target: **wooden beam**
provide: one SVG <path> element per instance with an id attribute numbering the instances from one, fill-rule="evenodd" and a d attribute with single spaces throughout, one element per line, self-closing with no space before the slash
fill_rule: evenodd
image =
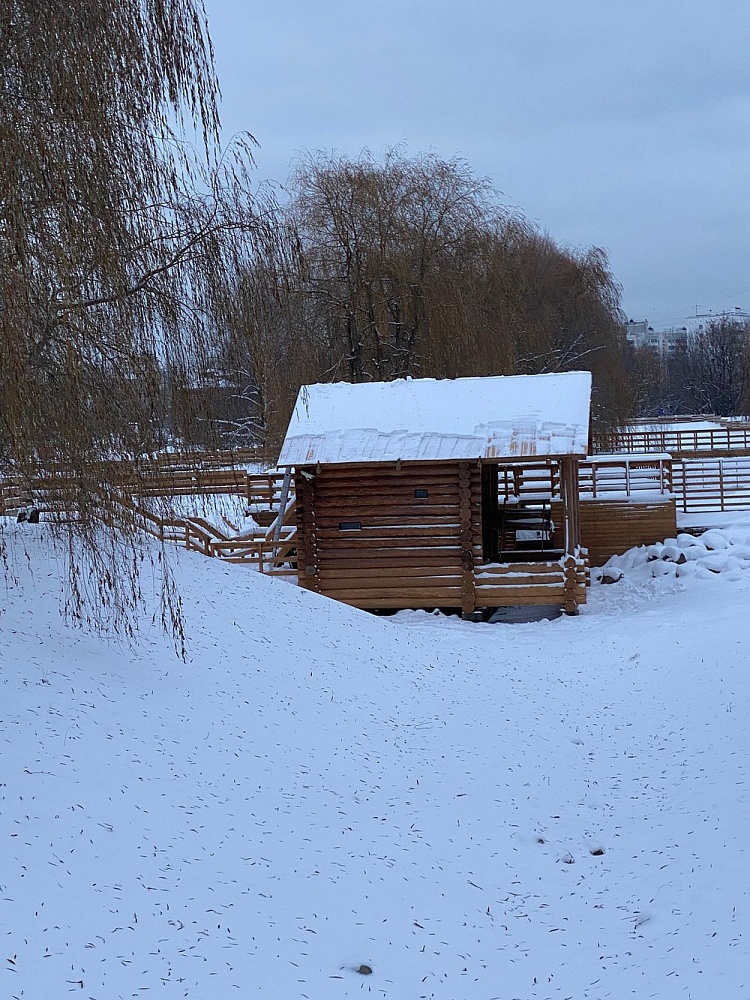
<path id="1" fill-rule="evenodd" d="M 463 614 L 471 614 L 475 608 L 474 579 L 474 562 L 471 499 L 471 470 L 468 462 L 460 462 L 458 466 L 459 498 L 459 514 L 462 573 L 462 595 L 461 606 Z"/>

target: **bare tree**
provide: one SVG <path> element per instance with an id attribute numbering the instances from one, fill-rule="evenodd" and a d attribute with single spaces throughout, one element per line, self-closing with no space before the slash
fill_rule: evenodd
<path id="1" fill-rule="evenodd" d="M 407 160 L 394 149 L 380 165 L 369 153 L 356 160 L 319 155 L 306 159 L 292 178 L 292 214 L 302 253 L 302 281 L 317 307 L 319 323 L 337 374 L 356 381 L 402 377 L 423 372 L 428 341 L 450 311 L 454 320 L 461 311 L 461 290 L 455 282 L 444 282 L 468 233 L 487 225 L 491 212 L 488 184 L 474 178 L 464 163 L 456 160 L 447 162 L 430 155 Z"/>
<path id="2" fill-rule="evenodd" d="M 443 376 L 526 373 L 586 367 L 595 373 L 596 411 L 603 423 L 616 423 L 628 414 L 629 397 L 624 368 L 625 346 L 617 287 L 603 252 L 594 248 L 583 252 L 563 250 L 516 213 L 509 212 L 485 180 L 477 179 L 462 160 L 444 161 L 433 155 L 405 158 L 397 148 L 379 162 L 367 152 L 355 160 L 318 154 L 309 157 L 297 168 L 290 185 L 289 228 L 299 253 L 293 285 L 303 290 L 312 306 L 306 310 L 306 342 L 319 344 L 318 378 L 358 381 L 420 375 Z"/>
<path id="3" fill-rule="evenodd" d="M 122 523 L 101 459 L 113 453 L 136 466 L 154 439 L 143 429 L 158 426 L 165 399 L 154 374 L 171 366 L 189 369 L 205 358 L 214 335 L 218 290 L 264 221 L 249 193 L 250 137 L 222 156 L 218 142 L 217 86 L 202 0 L 7 0 L 0 17 L 0 385 L 0 472 L 28 477 L 65 471 L 58 479 L 78 517 L 72 524 L 102 587 L 113 592 L 114 607 L 129 607 L 137 591 L 137 578 L 112 564 L 112 551 L 101 544 L 100 529 Z"/>
<path id="4" fill-rule="evenodd" d="M 680 344 L 670 360 L 670 370 L 672 379 L 679 389 L 683 412 L 710 413 L 721 415 L 732 415 L 742 412 L 750 400 L 750 329 L 747 324 L 739 325 L 726 320 L 718 320 L 709 324 L 706 330 Z"/>

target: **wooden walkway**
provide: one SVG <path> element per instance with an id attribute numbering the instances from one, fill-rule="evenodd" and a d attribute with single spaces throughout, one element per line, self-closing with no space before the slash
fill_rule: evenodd
<path id="1" fill-rule="evenodd" d="M 137 484 L 123 480 L 118 486 L 115 502 L 121 512 L 123 524 L 132 524 L 159 540 L 180 543 L 188 549 L 232 563 L 247 564 L 268 575 L 296 577 L 295 556 L 296 513 L 294 495 L 290 497 L 279 523 L 279 509 L 284 475 L 280 472 L 252 473 L 242 468 L 205 468 L 185 469 L 168 462 L 163 469 L 147 470 L 146 489 L 141 478 Z M 144 497 L 162 497 L 231 495 L 241 497 L 251 510 L 256 521 L 266 522 L 266 529 L 252 536 L 234 536 L 222 531 L 201 516 L 162 517 L 150 511 L 133 499 L 133 494 Z M 57 469 L 54 474 L 40 477 L 31 482 L 13 478 L 0 482 L 0 516 L 16 517 L 19 510 L 31 502 L 42 512 L 65 517 L 70 511 L 73 482 Z"/>

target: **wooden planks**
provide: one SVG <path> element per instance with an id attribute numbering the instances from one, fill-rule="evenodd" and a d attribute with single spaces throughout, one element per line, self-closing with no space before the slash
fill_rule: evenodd
<path id="1" fill-rule="evenodd" d="M 496 564 L 485 565 L 476 570 L 476 601 L 478 606 L 492 607 L 497 606 L 556 604 L 564 607 L 567 613 L 575 614 L 580 604 L 585 603 L 587 566 L 585 553 L 581 552 L 578 558 L 570 555 L 563 561 Z"/>
<path id="2" fill-rule="evenodd" d="M 461 558 L 461 516 L 476 520 L 480 506 L 479 495 L 472 494 L 471 481 L 459 480 L 456 462 L 414 466 L 325 467 L 307 470 L 304 504 L 308 521 L 298 520 L 298 529 L 311 540 L 301 545 L 300 582 L 314 570 L 316 589 L 330 597 L 361 607 L 405 608 L 461 606 L 465 594 Z M 469 529 L 469 558 L 474 558 Z"/>
<path id="3" fill-rule="evenodd" d="M 653 543 L 676 535 L 676 506 L 672 498 L 659 503 L 629 503 L 625 501 L 585 501 L 581 503 L 581 527 L 582 543 L 589 551 L 590 565 L 595 566 L 601 565 L 613 555 L 621 553 L 634 546 Z"/>

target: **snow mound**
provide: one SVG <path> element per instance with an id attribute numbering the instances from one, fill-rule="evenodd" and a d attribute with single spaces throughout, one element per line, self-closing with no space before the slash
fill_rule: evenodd
<path id="1" fill-rule="evenodd" d="M 697 536 L 682 533 L 675 539 L 667 539 L 663 542 L 635 547 L 622 554 L 611 557 L 603 567 L 592 569 L 592 583 L 609 584 L 627 581 L 631 584 L 641 584 L 654 580 L 664 583 L 679 581 L 683 584 L 689 581 L 704 580 L 720 575 L 729 580 L 750 579 L 750 526 L 741 524 L 723 528 L 713 528 Z"/>

